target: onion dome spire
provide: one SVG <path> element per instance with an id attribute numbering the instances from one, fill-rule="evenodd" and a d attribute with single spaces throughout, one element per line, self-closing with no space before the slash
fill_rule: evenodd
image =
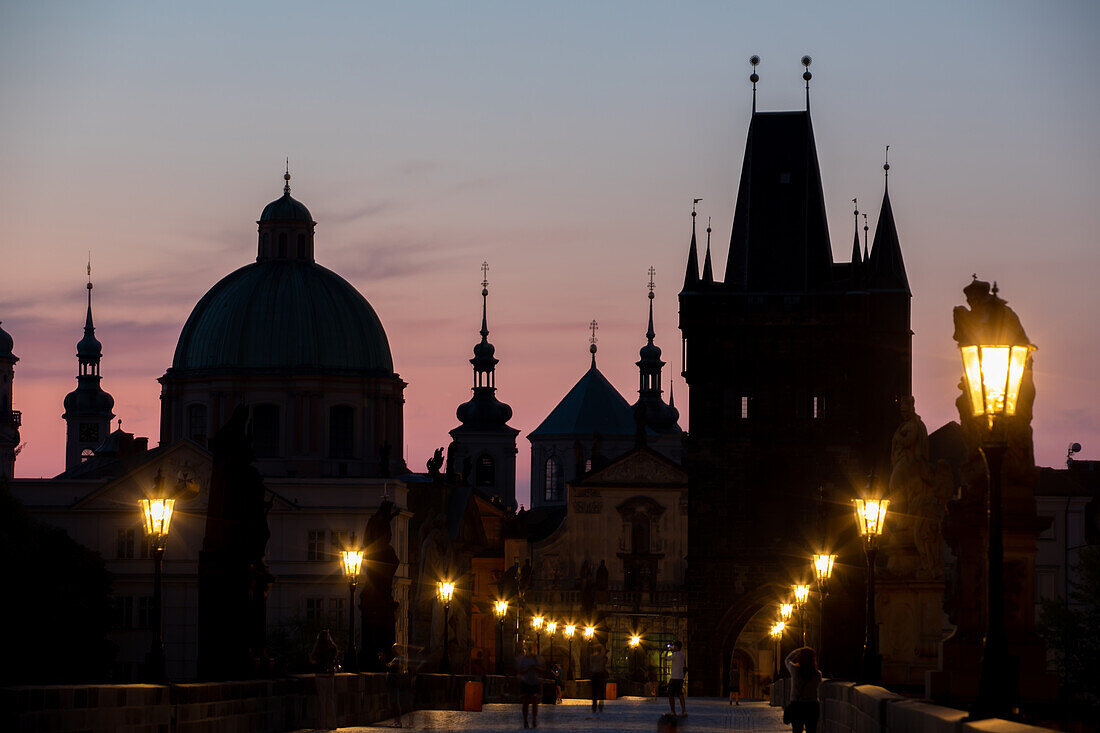
<path id="1" fill-rule="evenodd" d="M 92 294 L 93 284 L 91 278 L 90 256 L 87 267 L 88 280 L 86 284 L 87 294 L 87 301 L 86 318 L 83 338 L 77 343 L 77 355 L 82 367 L 82 374 L 84 364 L 94 362 L 95 370 L 98 374 L 98 366 L 102 353 L 102 345 L 94 336 L 95 330 L 92 313 Z"/>
<path id="2" fill-rule="evenodd" d="M 512 417 L 512 409 L 508 405 L 501 402 L 495 397 L 495 366 L 500 362 L 495 356 L 495 347 L 488 341 L 487 310 L 488 283 L 487 276 L 490 267 L 487 262 L 483 262 L 481 267 L 483 276 L 481 284 L 482 307 L 481 340 L 473 348 L 474 357 L 469 360 L 474 370 L 473 398 L 459 406 L 456 413 L 459 420 L 466 426 L 481 429 L 494 429 L 505 427 L 505 423 Z"/>
<path id="3" fill-rule="evenodd" d="M 100 362 L 102 355 L 102 346 L 96 338 L 91 306 L 92 283 L 89 257 L 87 289 L 87 307 L 83 338 L 77 343 L 78 372 L 76 389 L 65 397 L 63 417 L 67 424 L 66 459 L 66 471 L 73 471 L 97 449 L 107 436 L 113 415 L 114 399 L 101 388 Z"/>
<path id="4" fill-rule="evenodd" d="M 676 424 L 679 412 L 662 401 L 662 370 L 665 363 L 661 360 L 662 351 L 654 342 L 655 335 L 653 323 L 654 285 L 655 268 L 650 267 L 648 271 L 649 279 L 648 286 L 649 313 L 648 328 L 646 334 L 647 342 L 640 350 L 637 365 L 639 369 L 639 398 L 634 406 L 636 415 L 644 416 L 644 422 L 648 429 L 663 432 L 671 430 L 680 431 Z M 640 433 L 639 439 L 643 437 Z"/>

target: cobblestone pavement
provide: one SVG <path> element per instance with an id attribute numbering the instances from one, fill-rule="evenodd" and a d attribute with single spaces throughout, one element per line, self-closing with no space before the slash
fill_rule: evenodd
<path id="1" fill-rule="evenodd" d="M 567 699 L 558 705 L 539 705 L 538 730 L 577 732 L 592 731 L 655 732 L 659 716 L 668 711 L 667 699 L 624 698 L 607 703 L 603 714 L 593 716 L 588 700 Z M 768 733 L 791 730 L 781 722 L 782 710 L 760 702 L 749 702 L 733 708 L 726 699 L 688 698 L 688 717 L 679 719 L 679 730 L 691 732 Z M 487 704 L 481 712 L 443 711 L 419 711 L 403 717 L 403 729 L 421 731 L 462 731 L 468 733 L 514 731 L 523 731 L 520 706 L 516 704 Z M 364 727 L 340 728 L 341 733 L 364 733 L 391 727 L 391 720 Z"/>

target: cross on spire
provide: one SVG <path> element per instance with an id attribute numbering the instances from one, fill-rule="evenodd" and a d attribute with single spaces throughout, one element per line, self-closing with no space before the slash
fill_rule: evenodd
<path id="1" fill-rule="evenodd" d="M 594 319 L 589 323 L 589 328 L 591 332 L 591 335 L 589 340 L 591 345 L 595 345 L 597 343 L 598 339 L 595 334 L 598 329 L 598 322 Z"/>
<path id="2" fill-rule="evenodd" d="M 656 272 L 655 268 L 651 266 L 648 271 L 649 279 L 648 288 L 651 294 L 655 288 L 654 279 Z"/>
<path id="3" fill-rule="evenodd" d="M 483 280 L 481 284 L 483 288 L 487 288 L 488 282 L 487 278 L 487 274 L 489 270 L 489 265 L 487 261 L 483 261 L 481 268 L 483 273 Z"/>

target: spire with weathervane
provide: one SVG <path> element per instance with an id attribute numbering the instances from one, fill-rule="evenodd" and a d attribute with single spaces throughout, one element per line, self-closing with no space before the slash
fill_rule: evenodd
<path id="1" fill-rule="evenodd" d="M 655 268 L 649 267 L 648 296 L 649 303 L 648 326 L 646 334 L 647 342 L 639 351 L 640 359 L 636 364 L 639 369 L 639 398 L 634 407 L 634 411 L 643 410 L 646 426 L 653 430 L 660 432 L 678 431 L 678 411 L 663 401 L 662 370 L 665 363 L 661 360 L 662 350 L 654 343 L 655 335 L 653 318 Z"/>
<path id="2" fill-rule="evenodd" d="M 693 201 L 691 216 L 692 226 L 687 267 L 683 289 L 685 291 L 691 291 L 697 288 L 699 284 L 699 266 L 695 225 L 697 215 L 696 208 L 697 204 L 703 199 L 696 197 Z"/>
<path id="3" fill-rule="evenodd" d="M 874 290 L 904 292 L 911 295 L 888 191 L 888 179 L 890 168 L 888 157 L 889 146 L 887 144 L 884 166 L 884 194 L 874 237 L 868 261 L 866 266 L 868 286 Z"/>
<path id="4" fill-rule="evenodd" d="M 87 270 L 87 307 L 83 338 L 77 343 L 78 373 L 78 388 L 65 397 L 63 417 L 67 424 L 66 459 L 66 471 L 72 471 L 93 455 L 95 450 L 107 437 L 113 413 L 114 398 L 101 389 L 100 363 L 102 356 L 102 344 L 96 339 L 92 311 L 92 291 L 90 258 Z"/>

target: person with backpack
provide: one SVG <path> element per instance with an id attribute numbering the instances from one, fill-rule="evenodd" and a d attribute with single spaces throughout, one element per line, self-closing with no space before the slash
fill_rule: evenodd
<path id="1" fill-rule="evenodd" d="M 783 721 L 792 725 L 793 733 L 816 733 L 820 712 L 818 698 L 818 690 L 822 680 L 822 675 L 816 664 L 816 655 L 811 647 L 802 647 L 792 651 L 785 659 L 785 665 L 791 676 L 791 691 L 789 701 L 784 708 Z"/>

